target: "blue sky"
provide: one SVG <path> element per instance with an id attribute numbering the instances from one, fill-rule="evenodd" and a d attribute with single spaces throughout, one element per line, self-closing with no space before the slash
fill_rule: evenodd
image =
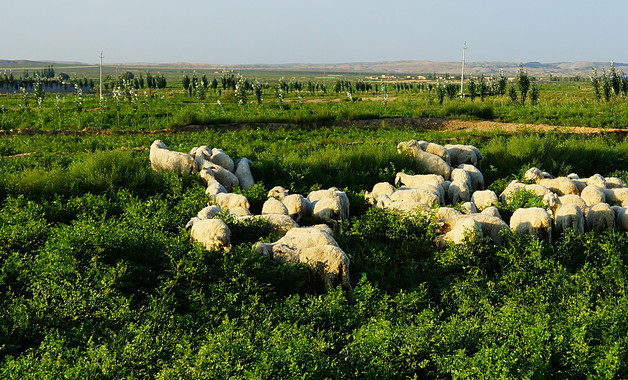
<path id="1" fill-rule="evenodd" d="M 460 61 L 463 41 L 468 42 L 467 61 L 545 62 L 576 61 L 628 62 L 628 24 L 623 21 L 628 13 L 628 1 L 609 1 L 597 2 L 580 0 L 476 1 L 434 1 L 314 0 L 235 0 L 229 1 L 173 0 L 111 0 L 105 1 L 81 0 L 21 0 L 2 5 L 0 59 L 60 60 L 96 63 L 101 49 L 107 62 L 144 62 L 163 63 L 182 62 L 224 64 L 293 63 L 329 63 L 398 60 Z"/>

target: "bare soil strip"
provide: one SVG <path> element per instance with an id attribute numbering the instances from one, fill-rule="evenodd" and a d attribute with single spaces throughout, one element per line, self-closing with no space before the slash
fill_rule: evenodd
<path id="1" fill-rule="evenodd" d="M 377 127 L 383 124 L 390 126 L 408 126 L 416 129 L 427 130 L 473 132 L 502 132 L 512 134 L 534 132 L 580 134 L 590 135 L 595 134 L 628 134 L 628 129 L 581 127 L 572 127 L 554 126 L 541 124 L 503 123 L 491 121 L 467 121 L 438 118 L 383 118 L 379 119 L 337 121 L 331 123 L 335 126 L 342 127 Z M 273 130 L 277 129 L 299 127 L 322 128 L 330 125 L 327 123 L 311 122 L 302 124 L 284 123 L 236 123 L 209 125 L 189 125 L 181 127 L 146 131 L 142 130 L 112 130 L 89 128 L 78 130 L 48 130 L 34 129 L 0 130 L 0 137 L 5 136 L 28 135 L 26 136 L 43 135 L 51 136 L 58 135 L 95 135 L 99 134 L 108 135 L 130 135 L 141 134 L 152 135 L 188 132 L 199 132 L 209 129 L 216 129 L 233 131 L 259 127 Z"/>

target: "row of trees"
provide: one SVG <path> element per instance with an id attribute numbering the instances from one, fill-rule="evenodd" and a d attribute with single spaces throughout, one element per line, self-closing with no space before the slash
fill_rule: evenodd
<path id="1" fill-rule="evenodd" d="M 601 76 L 599 76 L 595 67 L 592 67 L 592 74 L 590 78 L 596 98 L 599 100 L 603 99 L 608 102 L 620 96 L 625 97 L 628 95 L 628 77 L 623 72 L 619 73 L 615 70 L 614 62 L 611 62 L 608 75 L 604 69 Z"/>
<path id="2" fill-rule="evenodd" d="M 154 75 L 149 72 L 146 72 L 146 77 L 140 72 L 137 77 L 131 71 L 126 71 L 118 76 L 115 80 L 108 75 L 105 81 L 104 86 L 106 90 L 113 90 L 114 88 L 131 85 L 135 90 L 148 88 L 149 89 L 164 89 L 167 85 L 167 81 L 164 75 L 159 73 Z"/>

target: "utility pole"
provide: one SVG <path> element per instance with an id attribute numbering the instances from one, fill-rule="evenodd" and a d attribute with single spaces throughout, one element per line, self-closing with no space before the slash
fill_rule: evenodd
<path id="1" fill-rule="evenodd" d="M 104 57 L 102 52 L 101 50 L 100 56 L 99 77 L 100 81 L 99 88 L 100 102 L 102 106 L 103 100 L 103 96 L 102 92 L 103 80 L 102 71 L 103 59 Z"/>
<path id="2" fill-rule="evenodd" d="M 464 97 L 463 89 L 464 79 L 464 73 L 465 59 L 465 55 L 467 47 L 466 45 L 466 41 L 465 41 L 463 46 L 462 65 L 461 83 L 460 88 L 460 97 Z"/>

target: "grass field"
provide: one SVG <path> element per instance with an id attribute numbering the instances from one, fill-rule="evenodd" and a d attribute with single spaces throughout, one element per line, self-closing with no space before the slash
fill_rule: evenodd
<path id="1" fill-rule="evenodd" d="M 104 112 L 93 94 L 84 94 L 80 111 L 76 106 L 76 95 L 66 95 L 55 109 L 55 94 L 46 94 L 41 109 L 33 101 L 26 111 L 19 94 L 0 96 L 2 128 L 135 130 L 147 133 L 13 134 L 0 137 L 0 368 L 1 378 L 400 378 L 624 378 L 628 376 L 628 234 L 619 231 L 563 235 L 551 245 L 531 237 L 507 234 L 504 248 L 489 242 L 435 249 L 436 223 L 420 215 L 407 219 L 365 205 L 362 195 L 378 181 L 393 181 L 396 171 L 417 172 L 410 158 L 396 153 L 396 143 L 413 138 L 444 144 L 453 141 L 475 145 L 484 153 L 483 171 L 488 187 L 498 192 L 533 165 L 556 175 L 601 173 L 628 179 L 628 140 L 621 134 L 569 135 L 559 132 L 506 134 L 499 131 L 461 132 L 422 129 L 385 123 L 391 117 L 447 117 L 602 127 L 625 127 L 625 101 L 597 102 L 584 84 L 546 82 L 538 105 L 513 105 L 504 97 L 481 100 L 445 100 L 441 106 L 427 91 L 389 92 L 390 100 L 303 103 L 291 93 L 282 106 L 269 90 L 263 105 L 213 104 L 223 96 L 210 93 L 203 102 L 185 95 L 181 87 L 159 90 L 145 103 L 108 100 Z M 251 252 L 253 243 L 275 239 L 264 225 L 241 226 L 228 222 L 232 230 L 232 251 L 207 252 L 190 241 L 184 226 L 208 201 L 200 178 L 152 172 L 146 149 L 154 139 L 162 139 L 171 150 L 186 151 L 199 144 L 223 148 L 232 158 L 249 157 L 257 186 L 244 193 L 258 213 L 269 189 L 279 184 L 299 193 L 335 186 L 345 190 L 351 201 L 351 220 L 342 224 L 335 238 L 351 260 L 350 274 L 356 300 L 348 302 L 339 287 L 326 292 L 317 277 L 304 266 L 284 267 Z M 148 131 L 190 124 L 246 123 L 236 129 L 219 126 L 196 132 Z M 338 122 L 372 117 L 385 120 L 375 126 L 357 127 Z"/>

